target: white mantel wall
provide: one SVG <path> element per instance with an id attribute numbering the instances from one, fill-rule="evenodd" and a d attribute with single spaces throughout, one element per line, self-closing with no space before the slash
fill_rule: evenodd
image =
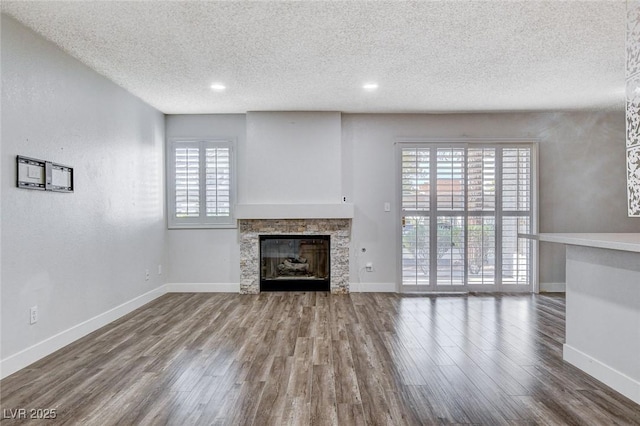
<path id="1" fill-rule="evenodd" d="M 341 202 L 342 190 L 341 129 L 341 114 L 337 112 L 248 112 L 247 117 L 247 140 L 243 160 L 239 165 L 239 172 L 242 177 L 238 191 L 238 200 L 240 204 L 333 204 Z"/>

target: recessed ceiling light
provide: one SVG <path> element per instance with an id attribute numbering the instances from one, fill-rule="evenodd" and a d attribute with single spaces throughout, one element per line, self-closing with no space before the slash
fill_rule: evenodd
<path id="1" fill-rule="evenodd" d="M 371 82 L 373 83 L 366 83 L 362 86 L 364 90 L 371 91 L 376 90 L 378 87 L 378 85 L 379 84 Z"/>
<path id="2" fill-rule="evenodd" d="M 218 83 L 215 83 L 211 85 L 210 88 L 215 91 L 224 91 L 226 88 L 227 87 L 222 84 Z"/>

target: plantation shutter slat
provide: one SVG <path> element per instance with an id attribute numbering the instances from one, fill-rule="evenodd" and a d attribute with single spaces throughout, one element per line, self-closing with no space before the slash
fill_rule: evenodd
<path id="1" fill-rule="evenodd" d="M 468 211 L 495 211 L 496 203 L 496 187 L 495 183 L 496 175 L 496 162 L 495 148 L 469 148 L 467 154 L 467 178 L 468 182 L 467 197 Z"/>
<path id="2" fill-rule="evenodd" d="M 409 211 L 428 211 L 430 207 L 430 187 L 429 183 L 430 175 L 430 153 L 428 149 L 403 149 L 402 154 L 402 209 Z"/>
<path id="3" fill-rule="evenodd" d="M 229 148 L 206 148 L 206 212 L 207 216 L 229 216 L 230 212 L 230 187 L 231 183 L 230 178 L 230 157 Z"/>
<path id="4" fill-rule="evenodd" d="M 429 216 L 430 204 L 430 149 L 404 148 L 402 152 L 401 176 L 402 184 L 403 235 L 402 259 L 403 277 L 411 276 L 415 283 L 428 284 L 430 267 L 429 236 L 430 220 Z"/>
<path id="5" fill-rule="evenodd" d="M 531 208 L 531 148 L 505 148 L 502 153 L 502 207 L 503 211 L 502 228 L 502 257 L 503 261 L 502 276 L 503 284 L 510 285 L 528 282 L 531 276 L 531 265 L 529 261 L 531 253 L 531 244 L 530 240 L 518 238 L 518 233 L 531 234 L 531 223 L 529 215 Z"/>
<path id="6" fill-rule="evenodd" d="M 463 211 L 465 207 L 465 150 L 460 148 L 438 148 L 437 153 L 437 209 L 440 211 L 446 210 L 455 211 Z"/>
<path id="7" fill-rule="evenodd" d="M 503 202 L 502 211 L 529 211 L 531 207 L 530 203 L 531 193 L 531 182 L 530 149 L 526 148 L 512 148 L 503 150 L 502 183 Z"/>
<path id="8" fill-rule="evenodd" d="M 175 215 L 180 218 L 185 217 L 198 217 L 200 210 L 200 168 L 199 149 L 195 148 L 177 148 L 175 151 Z"/>

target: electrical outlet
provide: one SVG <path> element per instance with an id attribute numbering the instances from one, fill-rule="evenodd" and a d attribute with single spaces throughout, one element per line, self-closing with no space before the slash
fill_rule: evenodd
<path id="1" fill-rule="evenodd" d="M 162 273 L 162 266 L 160 263 L 158 266 L 158 275 L 161 275 Z"/>
<path id="2" fill-rule="evenodd" d="M 38 307 L 37 305 L 30 308 L 30 324 L 34 324 L 37 323 L 38 319 Z"/>
<path id="3" fill-rule="evenodd" d="M 373 264 L 371 262 L 367 262 L 369 263 L 366 263 L 365 268 L 367 272 L 372 272 L 373 270 Z"/>
<path id="4" fill-rule="evenodd" d="M 145 272 L 145 281 L 148 281 L 150 278 L 150 273 L 148 269 L 146 269 Z"/>

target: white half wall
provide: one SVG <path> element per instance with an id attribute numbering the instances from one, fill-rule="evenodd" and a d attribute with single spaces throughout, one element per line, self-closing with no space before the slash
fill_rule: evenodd
<path id="1" fill-rule="evenodd" d="M 0 359 L 5 360 L 29 348 L 42 344 L 55 336 L 153 292 L 164 284 L 164 275 L 158 274 L 158 266 L 164 263 L 165 241 L 163 159 L 164 133 L 164 115 L 84 65 L 12 19 L 2 14 L 1 30 L 2 124 L 1 169 L 2 195 L 1 346 Z M 23 155 L 73 166 L 75 175 L 75 193 L 56 193 L 16 188 L 16 155 Z M 29 309 L 38 305 L 39 322 L 29 325 Z M 149 270 L 149 279 L 145 280 L 145 271 Z"/>
<path id="2" fill-rule="evenodd" d="M 567 274 L 566 323 L 566 341 L 564 345 L 563 358 L 629 398 L 640 404 L 640 253 L 621 250 L 613 250 L 572 245 L 567 245 L 566 256 Z"/>

